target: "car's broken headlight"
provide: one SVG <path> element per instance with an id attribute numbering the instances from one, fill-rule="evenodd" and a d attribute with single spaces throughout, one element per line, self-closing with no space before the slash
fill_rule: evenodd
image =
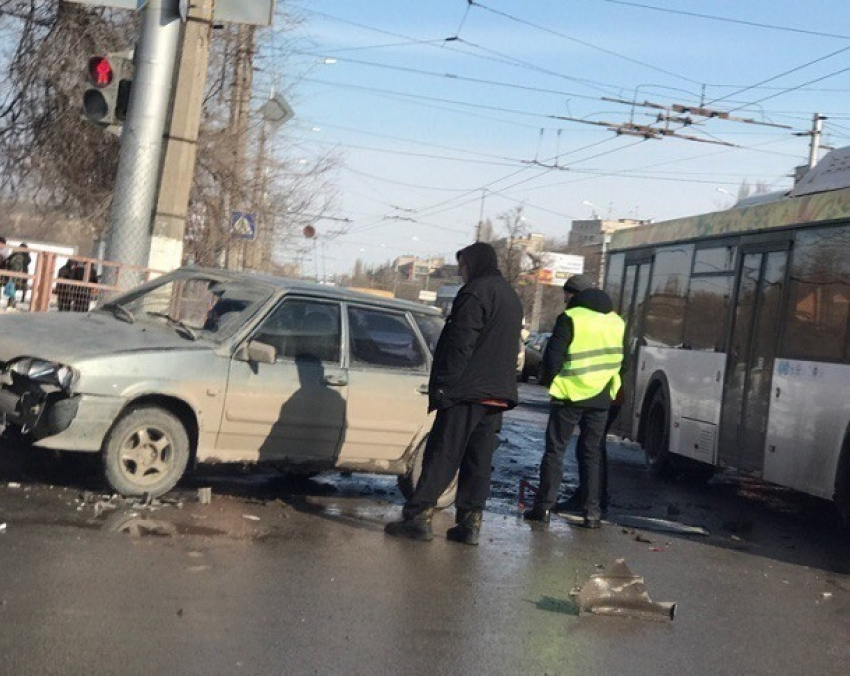
<path id="1" fill-rule="evenodd" d="M 71 388 L 77 380 L 79 376 L 78 372 L 71 367 L 47 360 L 25 357 L 8 364 L 9 371 L 42 383 L 57 385 L 66 390 Z"/>

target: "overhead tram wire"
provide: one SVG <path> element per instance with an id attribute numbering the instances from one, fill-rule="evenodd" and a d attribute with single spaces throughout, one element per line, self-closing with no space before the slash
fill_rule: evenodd
<path id="1" fill-rule="evenodd" d="M 702 83 L 683 75 L 653 65 L 627 56 L 623 54 L 565 34 L 550 28 L 520 18 L 502 11 L 494 9 L 474 0 L 467 0 L 471 5 L 496 15 L 569 41 L 626 61 L 693 84 L 701 85 Z"/>
<path id="2" fill-rule="evenodd" d="M 783 72 L 759 82 L 754 85 L 740 89 L 727 95 L 709 102 L 704 105 L 708 106 L 726 100 L 732 97 L 783 77 L 843 53 L 850 51 L 850 46 L 845 47 L 791 69 Z M 793 88 L 790 90 L 784 90 L 778 93 L 734 109 L 739 110 L 747 105 L 752 105 L 775 97 L 797 88 Z M 827 78 L 820 78 L 804 84 L 810 84 Z M 843 70 L 837 73 L 844 72 Z"/>
<path id="3" fill-rule="evenodd" d="M 850 40 L 850 35 L 837 34 L 766 23 L 705 14 L 683 10 L 661 7 L 623 0 L 598 0 L 606 3 L 644 9 L 658 12 L 681 15 L 710 20 L 741 25 L 763 29 L 781 31 L 820 37 Z"/>
<path id="4" fill-rule="evenodd" d="M 474 117 L 535 130 L 539 129 L 539 125 L 527 125 L 519 122 L 490 117 L 470 112 L 422 103 L 422 101 L 442 103 L 461 107 L 488 110 L 530 117 L 556 119 L 556 116 L 489 106 L 475 103 L 442 99 L 420 95 L 381 89 L 347 83 L 338 83 L 310 78 L 304 78 L 305 81 L 326 86 L 353 89 L 370 93 L 374 95 L 391 98 L 410 99 L 418 105 L 445 110 L 456 113 L 461 113 Z"/>
<path id="5" fill-rule="evenodd" d="M 600 101 L 600 97 L 572 92 L 544 88 L 472 77 L 448 73 L 443 73 L 389 64 L 383 64 L 375 62 L 343 57 L 339 61 L 343 63 L 347 63 L 395 71 L 427 76 L 441 79 L 500 87 L 545 94 L 596 101 Z M 295 52 L 301 55 L 320 58 L 334 52 L 327 52 L 323 54 L 307 52 Z"/>
<path id="6" fill-rule="evenodd" d="M 312 9 L 304 8 L 305 12 L 328 19 L 378 33 L 409 40 L 411 44 L 421 44 L 439 49 L 447 49 L 454 52 L 480 59 L 526 69 L 577 82 L 595 87 L 600 91 L 611 90 L 623 90 L 620 86 L 571 77 L 535 65 L 468 42 L 458 37 L 443 39 L 443 42 L 450 42 L 451 45 L 438 46 L 431 41 L 421 41 L 406 35 L 377 28 Z M 489 56 L 455 48 L 453 44 L 466 44 L 497 57 Z"/>
<path id="7" fill-rule="evenodd" d="M 329 123 L 316 122 L 319 125 L 326 128 L 339 130 L 371 137 L 396 141 L 454 152 L 463 153 L 484 158 L 520 163 L 522 160 L 508 156 L 504 156 L 431 143 L 387 134 L 382 134 L 375 132 L 371 132 Z M 314 140 L 304 139 L 312 142 Z"/>

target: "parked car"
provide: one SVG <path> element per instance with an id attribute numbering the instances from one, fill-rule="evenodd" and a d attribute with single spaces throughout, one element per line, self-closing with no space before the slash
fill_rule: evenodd
<path id="1" fill-rule="evenodd" d="M 525 342 L 525 355 L 524 364 L 520 378 L 523 382 L 527 382 L 532 375 L 536 380 L 540 381 L 541 377 L 540 370 L 542 361 L 542 357 L 551 334 L 550 332 L 534 334 Z"/>
<path id="2" fill-rule="evenodd" d="M 415 484 L 432 418 L 427 412 L 427 387 L 432 352 L 443 325 L 438 309 L 311 283 L 229 271 L 185 268 L 153 280 L 84 314 L 66 313 L 17 314 L 0 318 L 0 417 L 3 427 L 39 447 L 100 455 L 108 484 L 121 495 L 159 495 L 173 488 L 192 462 L 268 462 L 305 472 L 335 469 L 399 475 L 402 490 L 409 493 Z M 453 501 L 454 484 L 441 499 L 441 507 Z"/>

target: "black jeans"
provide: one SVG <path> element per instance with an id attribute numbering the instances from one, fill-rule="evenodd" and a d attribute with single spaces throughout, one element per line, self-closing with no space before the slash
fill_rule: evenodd
<path id="1" fill-rule="evenodd" d="M 559 403 L 552 403 L 546 434 L 546 446 L 540 469 L 540 485 L 535 501 L 536 506 L 550 509 L 555 505 L 562 477 L 565 451 L 576 425 L 581 428 L 577 446 L 580 476 L 583 476 L 586 489 L 583 507 L 586 516 L 590 518 L 601 518 L 602 478 L 602 445 L 608 417 L 608 409 L 597 409 L 576 407 Z"/>
<path id="2" fill-rule="evenodd" d="M 482 511 L 489 496 L 492 467 L 492 457 L 498 441 L 496 433 L 501 421 L 501 410 L 476 403 L 461 403 L 449 408 L 438 411 L 424 451 L 422 472 L 415 491 L 404 507 L 404 518 L 411 518 L 436 505 L 438 499 L 450 484 L 456 472 L 459 472 L 456 506 L 457 511 Z"/>
<path id="3" fill-rule="evenodd" d="M 606 423 L 601 442 L 600 450 L 601 474 L 601 490 L 600 504 L 602 511 L 606 510 L 610 502 L 608 473 L 607 436 L 610 429 L 620 412 L 621 406 L 612 404 L 608 412 Z M 576 447 L 576 454 L 579 473 L 579 484 L 575 492 L 583 503 L 586 497 L 587 485 L 587 463 L 582 461 L 582 456 L 580 449 L 585 448 L 586 445 L 582 437 L 585 433 L 581 428 Z"/>

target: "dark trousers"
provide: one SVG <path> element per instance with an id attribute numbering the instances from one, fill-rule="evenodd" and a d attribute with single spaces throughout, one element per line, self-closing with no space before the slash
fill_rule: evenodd
<path id="1" fill-rule="evenodd" d="M 449 408 L 438 411 L 424 451 L 422 471 L 415 491 L 404 507 L 404 518 L 412 518 L 428 508 L 433 508 L 454 477 L 455 473 L 459 472 L 456 506 L 458 511 L 482 511 L 489 496 L 493 454 L 497 444 L 496 432 L 499 427 L 502 411 L 476 403 L 461 403 Z"/>
<path id="2" fill-rule="evenodd" d="M 600 449 L 601 475 L 601 490 L 600 505 L 602 510 L 607 509 L 610 499 L 608 475 L 607 435 L 619 413 L 621 406 L 612 404 L 608 412 L 605 428 L 602 437 Z M 586 443 L 583 438 L 585 431 L 581 428 L 577 444 L 576 453 L 579 475 L 579 485 L 576 490 L 582 505 L 586 499 L 587 483 L 587 462 L 582 459 L 581 449 L 586 448 Z"/>
<path id="3" fill-rule="evenodd" d="M 580 475 L 584 474 L 584 484 L 586 488 L 583 507 L 586 516 L 592 518 L 601 518 L 602 476 L 601 448 L 608 416 L 608 409 L 597 409 L 576 407 L 552 402 L 546 434 L 546 445 L 540 468 L 540 485 L 534 505 L 549 509 L 555 505 L 562 477 L 565 452 L 576 425 L 580 427 L 577 453 L 579 461 Z"/>

